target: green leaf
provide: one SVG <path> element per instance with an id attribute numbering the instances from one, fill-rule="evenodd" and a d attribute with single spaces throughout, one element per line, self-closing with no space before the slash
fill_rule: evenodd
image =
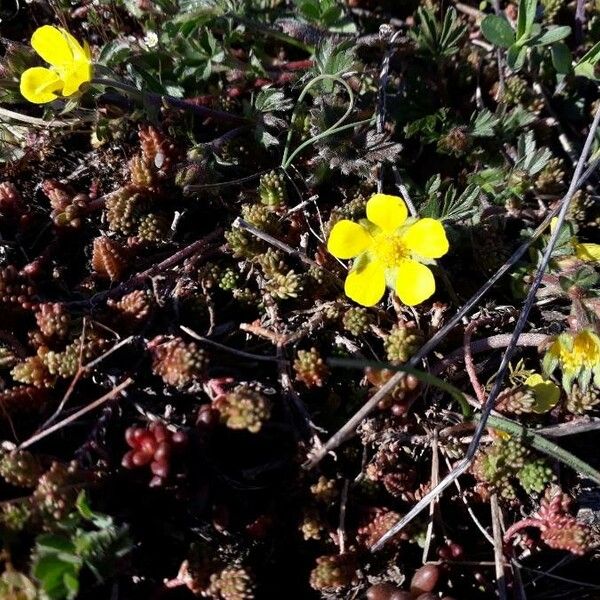
<path id="1" fill-rule="evenodd" d="M 595 72 L 595 67 L 592 63 L 586 62 L 584 63 L 579 63 L 575 65 L 574 70 L 575 75 L 578 76 L 585 77 L 591 80 L 596 80 L 597 78 Z"/>
<path id="2" fill-rule="evenodd" d="M 63 583 L 67 592 L 69 598 L 75 598 L 79 591 L 79 582 L 77 577 L 72 573 L 67 572 L 63 576 Z"/>
<path id="3" fill-rule="evenodd" d="M 47 534 L 38 536 L 36 540 L 39 549 L 44 552 L 59 552 L 70 553 L 74 552 L 75 548 L 72 542 L 67 538 L 55 535 Z"/>
<path id="4" fill-rule="evenodd" d="M 553 44 L 551 48 L 551 54 L 553 65 L 558 74 L 568 74 L 572 68 L 572 56 L 570 51 L 564 43 L 561 42 Z"/>
<path id="5" fill-rule="evenodd" d="M 508 21 L 503 17 L 492 15 L 487 15 L 480 24 L 481 31 L 485 38 L 494 45 L 504 48 L 508 48 L 515 43 L 515 33 Z"/>
<path id="6" fill-rule="evenodd" d="M 553 44 L 562 40 L 569 36 L 571 32 L 571 28 L 568 26 L 562 26 L 558 27 L 554 27 L 547 30 L 540 36 L 535 38 L 533 42 L 535 46 L 540 46 Z"/>
<path id="7" fill-rule="evenodd" d="M 522 42 L 529 38 L 532 30 L 537 8 L 537 0 L 520 0 L 519 5 L 517 24 L 517 32 L 516 34 L 517 42 Z"/>
<path id="8" fill-rule="evenodd" d="M 593 80 L 599 79 L 596 77 L 595 68 L 596 64 L 600 59 L 600 42 L 596 42 L 578 61 L 574 68 L 575 74 L 580 77 L 586 77 Z"/>
<path id="9" fill-rule="evenodd" d="M 594 66 L 600 59 L 600 40 L 579 60 L 577 64 L 586 63 L 590 63 Z"/>
<path id="10" fill-rule="evenodd" d="M 510 69 L 514 71 L 519 71 L 523 66 L 526 57 L 527 49 L 525 46 L 520 46 L 514 43 L 509 49 L 507 55 L 507 63 Z"/>
<path id="11" fill-rule="evenodd" d="M 559 363 L 558 359 L 554 353 L 546 352 L 543 358 L 542 363 L 542 369 L 544 374 L 548 376 L 552 374 L 557 368 Z"/>
<path id="12" fill-rule="evenodd" d="M 494 129 L 499 122 L 499 118 L 487 109 L 483 109 L 481 112 L 473 114 L 471 118 L 471 135 L 475 137 L 493 137 L 495 134 Z"/>
<path id="13" fill-rule="evenodd" d="M 575 64 L 574 69 L 575 75 L 588 78 L 592 80 L 596 80 L 595 67 L 600 59 L 600 42 L 598 42 Z"/>

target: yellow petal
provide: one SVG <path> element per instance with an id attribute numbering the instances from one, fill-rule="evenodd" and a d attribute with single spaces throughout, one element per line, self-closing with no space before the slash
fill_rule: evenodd
<path id="1" fill-rule="evenodd" d="M 392 232 L 405 222 L 408 215 L 408 211 L 405 203 L 400 197 L 378 193 L 372 196 L 367 203 L 366 210 L 368 220 L 376 225 L 386 232 Z"/>
<path id="2" fill-rule="evenodd" d="M 372 306 L 380 301 L 385 291 L 385 269 L 378 261 L 367 261 L 359 268 L 351 271 L 348 275 L 345 282 L 345 292 L 347 296 L 359 304 L 366 306 Z"/>
<path id="3" fill-rule="evenodd" d="M 329 236 L 327 247 L 328 251 L 334 256 L 341 259 L 346 259 L 353 258 L 357 256 L 368 248 L 372 241 L 370 234 L 361 225 L 348 220 L 343 220 L 335 224 Z"/>
<path id="4" fill-rule="evenodd" d="M 525 380 L 525 385 L 532 390 L 535 398 L 535 402 L 533 406 L 533 412 L 540 414 L 548 412 L 557 404 L 560 397 L 560 389 L 556 384 L 549 380 L 545 380 L 540 373 L 534 373 Z"/>
<path id="5" fill-rule="evenodd" d="M 45 25 L 35 30 L 31 38 L 31 45 L 40 57 L 52 66 L 59 66 L 67 64 L 73 61 L 74 57 L 72 49 L 67 38 L 61 30 L 53 26 Z"/>
<path id="6" fill-rule="evenodd" d="M 575 252 L 578 259 L 588 262 L 600 262 L 600 244 L 590 243 L 575 243 Z"/>
<path id="7" fill-rule="evenodd" d="M 409 227 L 403 235 L 402 240 L 409 249 L 423 257 L 428 258 L 438 258 L 448 253 L 449 245 L 444 228 L 440 221 L 430 218 L 423 218 L 418 221 Z"/>
<path id="8" fill-rule="evenodd" d="M 57 73 L 49 69 L 42 67 L 34 67 L 28 69 L 21 74 L 20 87 L 20 91 L 24 98 L 30 102 L 40 104 L 50 102 L 56 99 L 58 94 L 63 87 L 63 83 Z"/>
<path id="9" fill-rule="evenodd" d="M 409 306 L 413 306 L 419 304 L 429 298 L 435 291 L 435 280 L 432 272 L 427 266 L 412 260 L 406 260 L 402 262 L 398 268 L 395 292 L 403 303 Z"/>
<path id="10" fill-rule="evenodd" d="M 74 60 L 76 61 L 89 62 L 91 58 L 91 53 L 89 47 L 87 43 L 82 47 L 81 45 L 67 30 L 61 29 L 61 32 L 68 44 L 72 54 Z"/>
<path id="11" fill-rule="evenodd" d="M 77 92 L 82 84 L 90 81 L 92 77 L 92 68 L 90 63 L 86 62 L 77 62 L 72 64 L 70 68 L 66 70 L 63 76 L 64 86 L 62 93 L 63 96 L 69 96 Z"/>

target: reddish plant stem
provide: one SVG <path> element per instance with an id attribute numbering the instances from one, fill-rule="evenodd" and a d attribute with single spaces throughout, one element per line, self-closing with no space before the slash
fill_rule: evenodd
<path id="1" fill-rule="evenodd" d="M 505 533 L 504 538 L 504 542 L 507 543 L 517 533 L 521 530 L 527 527 L 535 527 L 540 529 L 544 527 L 544 521 L 534 518 L 527 518 L 513 524 Z"/>
<path id="2" fill-rule="evenodd" d="M 471 349 L 471 338 L 473 333 L 481 322 L 476 320 L 468 324 L 464 332 L 463 347 L 465 367 L 475 394 L 480 403 L 484 405 L 485 399 L 485 393 L 483 387 L 478 379 Z"/>

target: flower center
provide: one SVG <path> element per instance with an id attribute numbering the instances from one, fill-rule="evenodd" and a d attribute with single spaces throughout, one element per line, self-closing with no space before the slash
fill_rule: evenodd
<path id="1" fill-rule="evenodd" d="M 397 266 L 404 260 L 409 257 L 409 251 L 398 235 L 380 233 L 374 237 L 373 247 L 373 251 L 379 261 L 389 267 L 393 267 Z"/>

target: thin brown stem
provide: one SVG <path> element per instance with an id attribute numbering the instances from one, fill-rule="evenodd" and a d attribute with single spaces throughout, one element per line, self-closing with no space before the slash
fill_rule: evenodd
<path id="1" fill-rule="evenodd" d="M 116 397 L 133 382 L 133 378 L 127 378 L 125 381 L 100 398 L 52 426 L 35 434 L 21 444 L 18 449 L 24 449 L 53 433 L 61 429 L 70 423 L 76 420 L 80 417 L 95 409 L 108 401 Z"/>
<path id="2" fill-rule="evenodd" d="M 479 321 L 473 321 L 466 326 L 464 334 L 463 347 L 465 366 L 467 372 L 473 389 L 477 398 L 482 405 L 485 403 L 485 393 L 483 387 L 479 381 L 473 359 L 471 348 L 471 336 L 481 322 Z"/>

